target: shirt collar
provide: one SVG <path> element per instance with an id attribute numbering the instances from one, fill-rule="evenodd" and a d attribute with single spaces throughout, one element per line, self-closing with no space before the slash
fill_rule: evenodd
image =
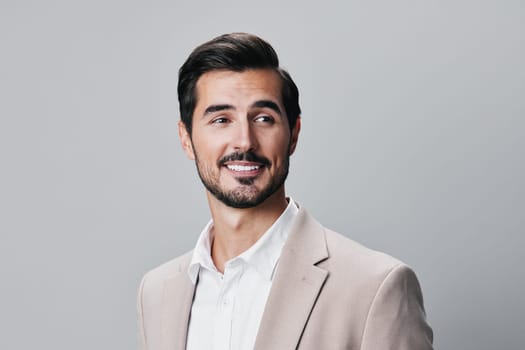
<path id="1" fill-rule="evenodd" d="M 188 268 L 188 273 L 191 280 L 194 285 L 197 279 L 198 273 L 201 266 L 210 270 L 216 271 L 216 267 L 215 267 L 211 257 L 211 229 L 213 226 L 213 220 L 210 220 L 204 228 L 200 234 L 193 252 L 192 257 L 190 264 Z"/>
<path id="2" fill-rule="evenodd" d="M 282 214 L 262 236 L 247 250 L 238 256 L 228 261 L 226 264 L 241 260 L 254 268 L 267 280 L 271 280 L 283 247 L 289 233 L 292 223 L 298 212 L 298 207 L 290 196 L 288 205 Z M 188 274 L 193 284 L 195 284 L 201 267 L 213 271 L 217 271 L 211 257 L 211 245 L 212 239 L 211 230 L 214 221 L 210 220 L 201 233 L 194 250 L 188 270 Z"/>

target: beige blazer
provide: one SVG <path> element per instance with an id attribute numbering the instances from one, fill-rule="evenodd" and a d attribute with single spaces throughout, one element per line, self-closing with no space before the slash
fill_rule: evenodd
<path id="1" fill-rule="evenodd" d="M 413 271 L 403 263 L 385 254 L 368 249 L 345 237 L 323 227 L 301 208 L 282 252 L 255 343 L 255 350 L 333 350 L 344 349 L 359 350 L 427 350 L 432 349 L 432 330 L 426 321 L 421 291 L 418 281 Z M 147 273 L 141 283 L 138 299 L 139 333 L 141 350 L 184 350 L 194 290 L 194 286 L 188 277 L 187 270 L 191 257 L 190 252 Z"/>

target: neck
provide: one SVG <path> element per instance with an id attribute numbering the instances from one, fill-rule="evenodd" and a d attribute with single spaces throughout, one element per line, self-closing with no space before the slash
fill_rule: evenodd
<path id="1" fill-rule="evenodd" d="M 288 204 L 285 197 L 284 186 L 283 186 L 257 207 L 240 209 L 229 207 L 225 205 L 208 192 L 207 195 L 213 222 L 213 234 L 214 238 L 211 251 L 212 259 L 216 267 L 220 272 L 224 272 L 224 266 L 227 261 L 239 255 L 248 249 L 265 233 L 284 211 Z"/>

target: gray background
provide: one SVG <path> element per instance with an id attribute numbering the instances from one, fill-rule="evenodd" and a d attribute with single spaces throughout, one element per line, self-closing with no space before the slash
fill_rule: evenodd
<path id="1" fill-rule="evenodd" d="M 417 272 L 422 285 L 429 320 L 434 328 L 436 349 L 522 349 L 525 313 L 523 264 L 525 111 L 525 6 L 523 1 L 348 1 L 344 2 L 266 1 L 250 4 L 245 1 L 184 2 L 170 1 L 28 1 L 0 0 L 0 216 L 0 311 L 0 349 L 135 349 L 135 295 L 141 275 L 149 269 L 191 248 L 209 216 L 205 197 L 192 163 L 183 156 L 177 137 L 178 104 L 176 98 L 177 70 L 194 46 L 219 34 L 238 30 L 257 33 L 271 42 L 300 87 L 304 126 L 286 189 L 324 224 L 376 249 L 385 251 L 409 263 Z"/>

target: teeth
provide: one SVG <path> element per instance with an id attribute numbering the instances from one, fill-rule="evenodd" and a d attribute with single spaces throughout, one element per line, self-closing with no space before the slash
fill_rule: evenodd
<path id="1" fill-rule="evenodd" d="M 255 165 L 251 166 L 235 165 L 227 165 L 227 168 L 234 171 L 252 171 L 257 169 L 261 166 Z"/>

